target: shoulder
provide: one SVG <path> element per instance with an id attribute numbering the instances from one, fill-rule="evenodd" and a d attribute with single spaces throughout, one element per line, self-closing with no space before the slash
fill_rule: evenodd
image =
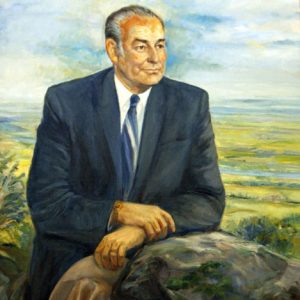
<path id="1" fill-rule="evenodd" d="M 184 82 L 171 79 L 167 77 L 163 77 L 162 81 L 161 79 L 161 84 L 162 84 L 167 95 L 174 99 L 174 98 L 184 102 L 186 104 L 190 103 L 193 104 L 208 105 L 208 100 L 209 96 L 207 91 L 204 89 L 200 87 L 189 84 Z"/>
<path id="2" fill-rule="evenodd" d="M 57 84 L 50 86 L 47 91 L 47 94 L 51 94 L 49 95 L 55 94 L 58 96 L 66 96 L 71 97 L 69 96 L 75 95 L 77 96 L 81 94 L 85 93 L 93 87 L 93 85 L 98 83 L 101 84 L 101 82 L 112 69 L 113 68 L 109 68 L 99 72 L 89 75 L 85 77 L 75 79 Z"/>
<path id="3" fill-rule="evenodd" d="M 47 90 L 45 97 L 44 103 L 44 107 L 48 107 L 62 116 L 66 114 L 78 114 L 84 110 L 88 109 L 93 106 L 95 102 L 97 102 L 96 98 L 98 94 L 97 94 L 103 83 L 108 74 L 111 74 L 112 68 L 109 68 L 104 70 L 88 76 L 81 78 L 75 79 L 50 86 Z"/>

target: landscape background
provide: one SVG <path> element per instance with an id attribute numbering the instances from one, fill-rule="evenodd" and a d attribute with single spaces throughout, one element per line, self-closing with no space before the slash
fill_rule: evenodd
<path id="1" fill-rule="evenodd" d="M 181 1 L 148 1 L 133 2 L 153 8 L 166 22 L 168 57 L 167 76 L 199 86 L 207 90 L 210 96 L 210 105 L 219 156 L 220 167 L 227 194 L 227 204 L 222 224 L 223 229 L 266 245 L 271 249 L 285 256 L 300 259 L 300 87 L 300 10 L 298 1 L 286 0 L 261 1 L 203 0 L 185 2 Z M 40 121 L 45 91 L 50 85 L 74 78 L 84 76 L 110 66 L 105 53 L 103 31 L 105 19 L 109 13 L 122 6 L 132 4 L 132 1 L 100 1 L 58 0 L 32 1 L 0 0 L 0 204 L 0 252 L 1 272 L 14 280 L 15 290 L 20 273 L 26 271 L 33 232 L 26 204 L 25 186 L 35 141 L 36 129 Z"/>

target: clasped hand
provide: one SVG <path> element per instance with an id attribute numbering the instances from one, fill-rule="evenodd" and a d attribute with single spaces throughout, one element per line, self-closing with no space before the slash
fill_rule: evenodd
<path id="1" fill-rule="evenodd" d="M 106 269 L 111 270 L 115 270 L 119 268 L 123 267 L 125 260 L 126 255 L 126 251 L 134 247 L 138 246 L 142 244 L 145 238 L 145 234 L 142 228 L 134 226 L 129 226 L 125 225 L 114 231 L 104 236 L 103 238 L 95 250 L 94 257 L 98 265 L 102 266 Z"/>
<path id="2" fill-rule="evenodd" d="M 149 241 L 155 240 L 166 237 L 168 230 L 175 232 L 175 225 L 174 221 L 172 217 L 169 213 L 162 209 L 158 206 L 154 205 L 141 204 L 128 202 L 122 202 L 122 206 L 119 208 L 114 221 L 118 224 L 137 226 L 143 228 Z"/>
<path id="3" fill-rule="evenodd" d="M 112 223 L 122 225 L 119 229 L 108 234 L 103 238 L 97 247 L 94 254 L 95 259 L 98 265 L 110 270 L 115 270 L 124 266 L 126 251 L 134 247 L 142 244 L 147 237 L 148 242 L 166 237 L 168 230 L 175 233 L 175 224 L 173 218 L 169 213 L 157 206 L 153 205 L 140 204 L 127 202 L 122 202 L 122 205 L 115 207 L 116 213 L 113 214 Z"/>

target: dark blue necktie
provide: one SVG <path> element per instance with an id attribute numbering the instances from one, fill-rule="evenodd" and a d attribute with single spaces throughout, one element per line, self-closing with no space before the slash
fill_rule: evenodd
<path id="1" fill-rule="evenodd" d="M 121 139 L 122 168 L 123 192 L 123 200 L 128 200 L 128 195 L 133 181 L 137 159 L 138 152 L 139 146 L 138 134 L 137 117 L 137 113 L 136 108 L 137 104 L 140 99 L 138 95 L 132 95 L 130 99 L 130 107 L 128 111 L 122 128 Z"/>

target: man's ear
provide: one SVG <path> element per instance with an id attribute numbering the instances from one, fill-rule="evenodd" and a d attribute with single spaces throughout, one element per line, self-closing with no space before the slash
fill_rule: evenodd
<path id="1" fill-rule="evenodd" d="M 116 42 L 116 41 L 111 38 L 107 38 L 105 42 L 106 47 L 106 51 L 112 63 L 115 64 L 118 62 L 119 56 L 119 51 L 118 46 Z"/>

